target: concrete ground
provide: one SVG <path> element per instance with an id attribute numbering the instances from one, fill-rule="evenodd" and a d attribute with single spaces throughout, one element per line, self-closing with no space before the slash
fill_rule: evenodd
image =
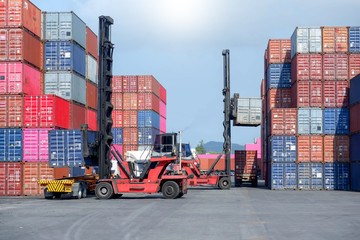
<path id="1" fill-rule="evenodd" d="M 186 240 L 205 239 L 235 239 L 264 240 L 269 239 L 278 240 L 301 239 L 312 240 L 316 239 L 337 240 L 342 239 L 351 240 L 360 239 L 360 192 L 324 191 L 271 191 L 261 186 L 257 188 L 247 187 L 224 190 L 208 187 L 199 187 L 190 189 L 187 195 L 180 199 L 170 200 L 163 199 L 161 194 L 146 195 L 140 194 L 127 194 L 120 199 L 98 200 L 93 196 L 79 200 L 74 199 L 46 200 L 42 198 L 18 197 L 0 197 L 0 240 L 62 239 L 123 239 L 127 240 L 148 239 L 182 239 Z"/>

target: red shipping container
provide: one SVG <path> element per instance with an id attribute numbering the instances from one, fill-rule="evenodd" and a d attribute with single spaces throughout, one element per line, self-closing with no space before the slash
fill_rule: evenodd
<path id="1" fill-rule="evenodd" d="M 86 123 L 87 123 L 90 130 L 92 130 L 97 131 L 98 129 L 97 116 L 97 112 L 96 110 L 88 109 L 85 111 L 87 112 L 86 117 Z"/>
<path id="2" fill-rule="evenodd" d="M 152 76 L 150 75 L 147 75 L 143 76 L 138 76 L 138 92 L 151 92 L 155 94 L 155 95 L 159 97 L 160 95 L 160 85 L 156 79 Z"/>
<path id="3" fill-rule="evenodd" d="M 54 168 L 50 168 L 48 163 L 24 163 L 23 168 L 23 185 L 22 194 L 28 196 L 37 196 L 44 195 L 44 189 L 40 187 L 38 183 L 37 184 L 37 180 L 54 180 Z"/>
<path id="4" fill-rule="evenodd" d="M 86 108 L 83 106 L 76 103 L 71 102 L 70 105 L 70 129 L 80 129 L 80 125 L 82 124 L 86 124 Z"/>
<path id="5" fill-rule="evenodd" d="M 160 100 L 155 94 L 151 93 L 138 93 L 138 110 L 153 110 L 159 114 L 160 114 Z"/>
<path id="6" fill-rule="evenodd" d="M 289 39 L 270 39 L 268 43 L 267 50 L 267 55 L 268 53 L 267 60 L 267 64 L 284 63 L 290 63 L 291 61 L 291 40 Z M 265 66 L 268 67 L 268 66 L 269 65 Z"/>
<path id="7" fill-rule="evenodd" d="M 123 111 L 123 127 L 137 127 L 137 122 L 138 124 L 137 117 L 137 111 Z"/>
<path id="8" fill-rule="evenodd" d="M 123 126 L 123 111 L 119 110 L 113 110 L 112 114 L 113 122 L 114 123 L 113 126 L 115 128 L 122 128 Z"/>
<path id="9" fill-rule="evenodd" d="M 355 106 L 350 107 L 350 134 L 360 133 L 360 104 L 353 105 Z"/>
<path id="10" fill-rule="evenodd" d="M 69 177 L 69 167 L 64 167 L 62 168 L 54 168 L 54 179 L 60 179 L 65 177 Z"/>
<path id="11" fill-rule="evenodd" d="M 113 76 L 112 79 L 112 89 L 113 93 L 116 92 L 123 92 L 122 84 L 123 84 L 122 76 Z"/>
<path id="12" fill-rule="evenodd" d="M 333 135 L 327 135 L 325 136 L 324 137 L 324 161 L 327 162 L 349 162 L 350 160 L 350 140 L 349 136 Z"/>
<path id="13" fill-rule="evenodd" d="M 219 155 L 198 155 L 199 160 L 200 164 L 200 170 L 209 170 L 209 169 L 215 161 L 218 156 Z M 223 155 L 214 168 L 214 171 L 224 171 L 225 169 L 225 159 L 224 155 Z M 230 160 L 231 170 L 234 171 L 235 169 L 235 159 L 233 154 L 231 154 Z"/>
<path id="14" fill-rule="evenodd" d="M 323 57 L 323 79 L 326 80 L 348 80 L 349 72 L 349 58 L 347 54 L 324 54 Z"/>
<path id="15" fill-rule="evenodd" d="M 167 98 L 166 94 L 166 90 L 161 84 L 160 86 L 159 94 L 160 96 L 160 100 L 164 102 L 166 105 Z"/>
<path id="16" fill-rule="evenodd" d="M 0 163 L 0 196 L 18 196 L 22 194 L 22 167 L 21 163 Z"/>
<path id="17" fill-rule="evenodd" d="M 266 111 L 267 109 L 267 112 L 274 108 L 290 108 L 291 106 L 292 97 L 291 94 L 291 89 L 285 88 L 273 88 L 275 89 L 270 89 L 267 94 L 267 103 L 268 105 Z"/>
<path id="18" fill-rule="evenodd" d="M 22 94 L 37 95 L 41 94 L 40 89 L 40 84 L 41 72 L 27 64 L 19 62 L 0 62 L 0 94 Z"/>
<path id="19" fill-rule="evenodd" d="M 264 98 L 265 96 L 265 84 L 264 79 L 262 79 L 261 84 L 261 98 Z"/>
<path id="20" fill-rule="evenodd" d="M 138 129 L 136 128 L 123 128 L 123 144 L 125 145 L 129 144 L 130 145 L 137 145 L 138 143 Z"/>
<path id="21" fill-rule="evenodd" d="M 123 96 L 123 110 L 137 110 L 138 108 L 138 94 L 136 93 L 124 93 Z"/>
<path id="22" fill-rule="evenodd" d="M 347 27 L 324 27 L 322 30 L 322 40 L 323 46 L 322 44 L 323 50 L 322 51 L 326 53 L 330 52 L 334 53 L 334 52 L 338 53 L 339 52 L 348 52 L 348 31 Z"/>
<path id="23" fill-rule="evenodd" d="M 293 84 L 297 81 L 302 80 L 321 80 L 322 78 L 322 58 L 321 54 L 298 54 L 296 55 L 295 55 L 293 60 L 291 63 L 291 78 Z"/>
<path id="24" fill-rule="evenodd" d="M 23 27 L 27 29 L 34 34 L 39 37 L 41 36 L 41 10 L 28 0 L 2 0 L 0 3 L 0 10 L 1 14 L 0 23 L 0 27 L 19 28 Z"/>
<path id="25" fill-rule="evenodd" d="M 356 75 L 360 74 L 360 54 L 356 54 L 352 53 L 349 56 L 349 78 L 351 79 L 355 77 Z"/>
<path id="26" fill-rule="evenodd" d="M 301 162 L 322 162 L 323 160 L 323 138 L 322 136 L 312 135 L 299 135 L 298 138 L 298 161 Z"/>
<path id="27" fill-rule="evenodd" d="M 70 103 L 63 99 L 54 95 L 44 95 L 40 96 L 24 96 L 24 127 L 42 127 L 51 128 L 49 127 L 69 129 L 70 125 Z"/>
<path id="28" fill-rule="evenodd" d="M 137 76 L 122 76 L 122 80 L 123 92 L 129 93 L 130 92 L 132 93 L 137 92 L 138 88 L 138 81 Z"/>
<path id="29" fill-rule="evenodd" d="M 247 150 L 235 150 L 235 176 L 237 176 L 241 174 L 252 174 L 256 175 L 257 173 L 257 160 L 256 155 L 257 157 L 257 151 L 251 150 L 245 151 Z"/>
<path id="30" fill-rule="evenodd" d="M 42 47 L 42 42 L 38 39 L 25 30 L 21 29 L 0 29 L 0 61 L 25 61 L 33 65 L 38 68 L 41 68 L 42 62 L 43 60 L 41 55 Z"/>
<path id="31" fill-rule="evenodd" d="M 268 65 L 268 58 L 267 60 L 268 56 L 268 51 L 269 50 L 265 49 L 264 56 L 264 75 L 266 79 L 266 73 Z M 265 88 L 266 90 L 266 85 Z"/>
<path id="32" fill-rule="evenodd" d="M 269 136 L 272 135 L 293 135 L 297 133 L 297 109 L 293 108 L 281 108 L 277 109 L 272 109 L 270 113 L 269 130 Z"/>
<path id="33" fill-rule="evenodd" d="M 123 145 L 123 155 L 125 158 L 126 160 L 126 153 L 129 151 L 136 151 L 138 150 L 138 146 L 136 145 Z"/>
<path id="34" fill-rule="evenodd" d="M 99 109 L 98 108 L 98 87 L 90 82 L 88 80 L 86 83 L 86 103 L 87 107 L 89 107 L 95 110 Z"/>
<path id="35" fill-rule="evenodd" d="M 349 103 L 349 85 L 348 81 L 324 81 L 323 86 L 323 106 L 326 107 L 333 108 L 337 108 L 348 107 Z"/>
<path id="36" fill-rule="evenodd" d="M 322 89 L 323 91 L 322 82 L 320 81 L 298 81 L 293 84 L 291 89 L 293 98 L 292 99 L 292 107 L 296 108 L 297 107 L 320 107 L 322 106 L 323 98 Z"/>
<path id="37" fill-rule="evenodd" d="M 0 95 L 0 127 L 2 128 L 15 127 L 22 127 L 23 125 L 23 110 L 24 104 L 23 97 L 18 95 Z"/>
<path id="38" fill-rule="evenodd" d="M 123 103 L 122 105 L 123 99 L 123 95 L 122 93 L 114 92 L 112 93 L 112 97 L 111 101 L 113 105 L 115 110 L 122 110 L 123 108 Z"/>
<path id="39" fill-rule="evenodd" d="M 86 51 L 91 54 L 94 58 L 98 59 L 98 39 L 96 34 L 87 26 L 86 27 Z"/>

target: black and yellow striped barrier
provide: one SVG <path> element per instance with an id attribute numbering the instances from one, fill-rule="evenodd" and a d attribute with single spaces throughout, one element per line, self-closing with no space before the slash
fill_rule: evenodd
<path id="1" fill-rule="evenodd" d="M 39 180 L 38 183 L 41 187 L 45 187 L 49 188 L 46 190 L 49 192 L 71 192 L 73 183 L 74 183 L 74 180 Z"/>

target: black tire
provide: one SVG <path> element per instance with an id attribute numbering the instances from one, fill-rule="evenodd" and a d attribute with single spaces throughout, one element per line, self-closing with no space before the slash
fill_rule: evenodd
<path id="1" fill-rule="evenodd" d="M 82 186 L 80 183 L 78 190 L 78 194 L 76 198 L 79 199 L 81 199 L 83 190 L 82 187 Z"/>
<path id="2" fill-rule="evenodd" d="M 56 199 L 60 199 L 61 197 L 61 193 L 54 193 L 55 200 Z"/>
<path id="3" fill-rule="evenodd" d="M 180 192 L 176 198 L 180 198 L 184 196 L 184 193 L 182 192 Z"/>
<path id="4" fill-rule="evenodd" d="M 255 180 L 252 180 L 252 185 L 253 187 L 257 187 L 258 186 L 258 182 L 256 178 Z"/>
<path id="5" fill-rule="evenodd" d="M 82 188 L 82 197 L 85 198 L 87 197 L 87 186 L 85 183 Z"/>
<path id="6" fill-rule="evenodd" d="M 227 190 L 225 189 L 230 189 L 231 185 L 231 181 L 229 177 L 222 177 L 219 181 L 218 185 L 220 189 Z"/>
<path id="7" fill-rule="evenodd" d="M 54 196 L 53 195 L 51 196 L 46 196 L 47 192 L 48 192 L 46 187 L 44 190 L 44 193 L 45 199 L 53 199 Z"/>
<path id="8" fill-rule="evenodd" d="M 176 182 L 172 181 L 168 181 L 164 183 L 162 187 L 162 191 L 164 198 L 169 199 L 175 199 L 180 193 L 179 185 Z"/>
<path id="9" fill-rule="evenodd" d="M 112 197 L 113 193 L 113 189 L 111 184 L 107 182 L 101 182 L 96 186 L 95 193 L 96 197 L 100 199 L 108 199 Z"/>
<path id="10" fill-rule="evenodd" d="M 113 199 L 117 199 L 121 198 L 123 194 L 114 194 L 113 197 Z"/>

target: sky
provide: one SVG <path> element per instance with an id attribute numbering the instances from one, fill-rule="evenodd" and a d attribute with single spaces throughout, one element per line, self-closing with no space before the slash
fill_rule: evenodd
<path id="1" fill-rule="evenodd" d="M 32 0 L 42 11 L 74 11 L 96 34 L 98 30 L 98 16 L 105 15 L 114 18 L 112 29 L 112 41 L 115 45 L 113 69 L 113 75 L 152 75 L 167 89 L 167 132 L 183 131 L 183 141 L 188 142 L 194 147 L 201 141 L 223 141 L 223 124 L 223 66 L 222 49 L 230 49 L 230 65 L 231 95 L 238 92 L 241 97 L 260 97 L 260 86 L 264 73 L 264 53 L 269 39 L 277 39 L 290 38 L 296 26 L 360 26 L 359 14 L 360 0 L 304 0 L 300 1 L 288 0 L 128 0 L 51 0 Z M 260 127 L 232 127 L 232 142 L 240 144 L 253 143 L 255 138 L 260 137 Z"/>

